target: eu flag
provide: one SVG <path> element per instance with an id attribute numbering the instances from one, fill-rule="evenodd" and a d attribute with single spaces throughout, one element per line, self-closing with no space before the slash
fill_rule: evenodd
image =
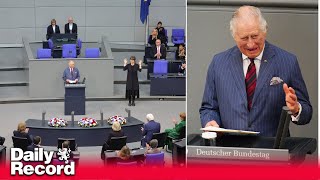
<path id="1" fill-rule="evenodd" d="M 146 20 L 149 13 L 149 6 L 151 2 L 151 0 L 141 0 L 140 16 L 140 19 L 143 24 L 144 24 L 144 23 Z"/>

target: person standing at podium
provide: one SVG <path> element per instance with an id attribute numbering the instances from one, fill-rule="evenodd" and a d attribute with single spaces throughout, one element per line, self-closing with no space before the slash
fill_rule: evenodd
<path id="1" fill-rule="evenodd" d="M 70 60 L 68 64 L 69 68 L 68 66 L 64 71 L 63 76 L 63 80 L 64 80 L 66 84 L 71 84 L 78 83 L 78 82 L 80 78 L 80 74 L 79 70 L 75 67 L 75 62 L 71 60 Z"/>
<path id="2" fill-rule="evenodd" d="M 73 22 L 73 18 L 71 17 L 68 18 L 68 22 L 69 23 L 65 24 L 65 34 L 77 34 L 77 24 Z"/>
<path id="3" fill-rule="evenodd" d="M 52 36 L 54 34 L 60 34 L 60 30 L 58 25 L 56 24 L 56 20 L 54 19 L 51 20 L 51 26 L 50 24 L 47 28 L 47 33 L 46 37 L 48 41 Z"/>
<path id="4" fill-rule="evenodd" d="M 298 61 L 296 56 L 266 41 L 267 31 L 267 23 L 261 13 L 260 9 L 253 6 L 242 6 L 235 11 L 230 21 L 230 30 L 235 42 L 236 46 L 229 49 L 214 56 L 212 61 L 208 69 L 203 98 L 200 110 L 200 118 L 203 127 L 208 126 L 212 126 L 233 129 L 256 131 L 260 132 L 260 136 L 274 137 L 276 134 L 281 112 L 283 106 L 287 106 L 292 113 L 291 119 L 293 123 L 300 125 L 308 124 L 312 117 L 312 107 L 310 103 L 307 89 L 301 73 Z"/>
<path id="5" fill-rule="evenodd" d="M 131 106 L 135 106 L 135 99 L 136 97 L 139 98 L 139 88 L 138 75 L 138 71 L 141 72 L 142 68 L 142 60 L 139 61 L 139 64 L 136 64 L 136 58 L 135 56 L 131 56 L 130 58 L 130 62 L 129 65 L 127 59 L 124 59 L 124 65 L 123 70 L 126 71 L 127 71 L 126 92 L 126 93 L 125 97 L 129 99 L 129 101 L 128 105 Z"/>

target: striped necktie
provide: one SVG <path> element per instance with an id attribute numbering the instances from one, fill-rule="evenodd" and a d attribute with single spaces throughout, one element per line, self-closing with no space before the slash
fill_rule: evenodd
<path id="1" fill-rule="evenodd" d="M 248 108 L 249 112 L 251 110 L 253 97 L 254 95 L 254 90 L 255 92 L 257 78 L 256 73 L 256 68 L 254 63 L 254 59 L 250 59 L 250 64 L 247 71 L 245 79 L 246 89 L 247 96 Z"/>

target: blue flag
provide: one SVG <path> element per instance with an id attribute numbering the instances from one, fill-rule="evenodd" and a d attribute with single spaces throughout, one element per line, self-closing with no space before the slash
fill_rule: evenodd
<path id="1" fill-rule="evenodd" d="M 151 2 L 151 0 L 141 0 L 140 16 L 140 19 L 143 24 L 144 24 L 144 23 L 146 20 L 149 13 L 149 6 Z"/>

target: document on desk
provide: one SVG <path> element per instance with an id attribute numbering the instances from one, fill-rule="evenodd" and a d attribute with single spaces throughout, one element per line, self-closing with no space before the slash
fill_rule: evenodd
<path id="1" fill-rule="evenodd" d="M 240 130 L 230 129 L 220 128 L 212 126 L 207 126 L 209 127 L 202 128 L 199 130 L 207 131 L 218 132 L 229 133 L 244 134 L 258 134 L 261 132 L 249 131 Z"/>
<path id="2" fill-rule="evenodd" d="M 70 85 L 71 84 L 75 84 L 77 82 L 74 80 L 69 80 Z"/>

